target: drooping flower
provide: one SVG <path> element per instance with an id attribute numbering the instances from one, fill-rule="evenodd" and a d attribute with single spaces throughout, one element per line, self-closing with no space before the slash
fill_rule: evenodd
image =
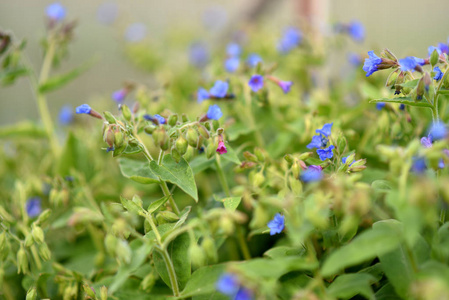
<path id="1" fill-rule="evenodd" d="M 195 42 L 190 46 L 189 53 L 189 62 L 194 66 L 198 68 L 204 68 L 207 64 L 209 61 L 210 57 L 208 49 L 204 43 L 199 42 Z"/>
<path id="2" fill-rule="evenodd" d="M 287 53 L 289 52 L 300 44 L 302 40 L 303 36 L 301 31 L 296 28 L 292 27 L 289 27 L 284 30 L 283 35 L 280 40 L 277 47 L 278 51 L 282 53 Z"/>
<path id="3" fill-rule="evenodd" d="M 322 171 L 322 167 L 317 165 L 311 165 L 305 171 L 301 173 L 301 180 L 306 183 L 319 181 L 321 180 L 323 176 Z"/>
<path id="4" fill-rule="evenodd" d="M 378 110 L 382 110 L 386 105 L 386 103 L 384 102 L 380 102 L 376 103 L 376 109 Z"/>
<path id="5" fill-rule="evenodd" d="M 369 56 L 370 57 L 365 59 L 365 64 L 364 62 L 363 70 L 367 73 L 366 76 L 367 77 L 379 70 L 378 69 L 379 66 L 382 62 L 382 58 L 381 58 L 374 54 L 374 51 L 369 51 L 368 54 Z"/>
<path id="6" fill-rule="evenodd" d="M 218 146 L 216 152 L 217 152 L 221 155 L 227 153 L 227 149 L 223 141 L 219 141 Z"/>
<path id="7" fill-rule="evenodd" d="M 229 296 L 234 296 L 238 291 L 240 287 L 240 283 L 236 275 L 228 273 L 223 273 L 225 274 L 221 275 L 216 284 L 216 287 L 217 291 Z"/>
<path id="8" fill-rule="evenodd" d="M 319 156 L 320 160 L 325 161 L 327 159 L 331 159 L 333 156 L 333 149 L 335 148 L 334 145 L 330 145 L 330 146 L 324 149 L 317 149 L 316 151 Z"/>
<path id="9" fill-rule="evenodd" d="M 365 29 L 362 23 L 358 21 L 353 21 L 349 24 L 347 29 L 349 34 L 352 38 L 354 40 L 357 42 L 361 42 L 364 40 L 365 34 Z"/>
<path id="10" fill-rule="evenodd" d="M 256 67 L 258 64 L 263 62 L 262 58 L 257 54 L 253 54 L 255 53 L 248 55 L 247 62 L 248 66 L 252 68 Z"/>
<path id="11" fill-rule="evenodd" d="M 132 23 L 134 24 L 130 24 L 126 30 L 125 35 L 125 39 L 130 42 L 138 42 L 144 39 L 147 33 L 147 28 L 145 24 L 141 23 Z"/>
<path id="12" fill-rule="evenodd" d="M 48 5 L 46 9 L 46 14 L 48 18 L 54 21 L 61 21 L 65 18 L 66 14 L 66 11 L 64 7 L 59 2 L 55 2 L 55 3 Z"/>
<path id="13" fill-rule="evenodd" d="M 156 119 L 157 120 L 159 124 L 165 124 L 167 122 L 166 119 L 158 114 L 156 114 L 155 116 L 154 114 L 154 119 Z"/>
<path id="14" fill-rule="evenodd" d="M 226 52 L 229 57 L 238 57 L 240 55 L 241 49 L 239 44 L 235 43 L 231 43 L 227 45 Z"/>
<path id="15" fill-rule="evenodd" d="M 433 136 L 429 135 L 426 137 L 422 137 L 420 141 L 423 147 L 424 146 L 426 148 L 431 148 L 432 146 L 432 137 Z"/>
<path id="16" fill-rule="evenodd" d="M 441 55 L 442 53 L 441 49 L 438 47 L 433 46 L 429 46 L 428 49 L 428 56 L 430 57 L 435 50 L 438 52 L 438 55 Z"/>
<path id="17" fill-rule="evenodd" d="M 92 108 L 87 104 L 83 104 L 79 106 L 76 109 L 76 114 L 90 114 L 92 110 Z"/>
<path id="18" fill-rule="evenodd" d="M 258 75 L 256 74 L 251 77 L 248 83 L 248 84 L 253 92 L 256 92 L 263 88 L 264 84 L 264 79 L 262 75 Z"/>
<path id="19" fill-rule="evenodd" d="M 124 100 L 127 94 L 127 90 L 125 89 L 121 89 L 112 93 L 111 98 L 118 103 L 123 103 Z"/>
<path id="20" fill-rule="evenodd" d="M 441 122 L 437 122 L 432 125 L 429 134 L 430 137 L 431 135 L 432 141 L 437 141 L 443 139 L 445 139 L 447 136 L 447 130 L 445 124 Z"/>
<path id="21" fill-rule="evenodd" d="M 223 115 L 223 114 L 219 106 L 215 104 L 210 106 L 206 114 L 208 119 L 217 120 L 219 120 Z"/>
<path id="22" fill-rule="evenodd" d="M 435 72 L 435 76 L 432 78 L 437 81 L 441 80 L 443 76 L 443 72 L 441 70 L 437 65 L 436 67 L 434 67 L 433 71 Z"/>
<path id="23" fill-rule="evenodd" d="M 110 25 L 114 23 L 117 18 L 118 14 L 118 6 L 116 3 L 110 2 L 105 2 L 100 5 L 97 10 L 97 20 L 101 23 L 106 25 Z"/>
<path id="24" fill-rule="evenodd" d="M 40 214 L 42 210 L 41 205 L 41 198 L 39 197 L 34 197 L 27 200 L 25 207 L 26 212 L 30 218 L 32 218 L 36 217 Z"/>
<path id="25" fill-rule="evenodd" d="M 199 88 L 199 90 L 197 92 L 197 101 L 198 103 L 202 103 L 205 99 L 206 100 L 210 98 L 209 92 L 203 88 Z"/>
<path id="26" fill-rule="evenodd" d="M 240 62 L 240 61 L 238 57 L 229 57 L 225 62 L 225 67 L 226 71 L 227 71 L 231 73 L 235 72 L 239 68 Z"/>
<path id="27" fill-rule="evenodd" d="M 282 232 L 284 228 L 285 224 L 285 216 L 282 215 L 278 213 L 274 216 L 273 220 L 269 221 L 267 225 L 270 229 L 270 234 L 271 236 Z"/>
<path id="28" fill-rule="evenodd" d="M 253 295 L 252 291 L 246 288 L 242 287 L 241 287 L 235 296 L 234 300 L 251 300 L 253 299 Z"/>
<path id="29" fill-rule="evenodd" d="M 288 93 L 289 92 L 291 87 L 293 84 L 293 82 L 289 81 L 281 81 L 280 79 L 277 83 L 282 90 L 283 90 L 284 94 Z"/>
<path id="30" fill-rule="evenodd" d="M 333 125 L 333 121 L 332 123 L 327 123 L 323 125 L 322 129 L 317 129 L 316 132 L 317 133 L 321 134 L 327 137 L 329 137 L 331 134 L 331 129 Z"/>
<path id="31" fill-rule="evenodd" d="M 63 125 L 68 125 L 73 121 L 74 117 L 73 112 L 73 108 L 69 105 L 64 105 L 61 109 L 59 113 L 59 123 Z"/>
<path id="32" fill-rule="evenodd" d="M 209 91 L 209 94 L 217 98 L 222 98 L 226 96 L 228 89 L 229 86 L 227 82 L 223 81 L 217 80 L 214 85 Z"/>

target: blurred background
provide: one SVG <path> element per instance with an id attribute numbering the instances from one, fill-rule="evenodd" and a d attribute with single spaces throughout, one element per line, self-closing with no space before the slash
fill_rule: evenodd
<path id="1" fill-rule="evenodd" d="M 166 0 L 162 1 L 148 0 L 118 1 L 90 0 L 66 1 L 59 1 L 67 10 L 67 19 L 78 21 L 74 39 L 69 49 L 69 56 L 53 74 L 66 72 L 93 58 L 96 62 L 90 70 L 62 89 L 47 95 L 51 112 L 55 118 L 61 107 L 69 103 L 74 107 L 83 103 L 87 103 L 94 98 L 109 97 L 112 92 L 121 88 L 123 81 L 129 80 L 151 85 L 154 80 L 153 74 L 141 70 L 127 60 L 124 47 L 134 38 L 138 39 L 140 35 L 162 49 L 168 35 L 178 41 L 176 45 L 181 51 L 172 59 L 187 62 L 190 43 L 194 40 L 204 41 L 212 48 L 224 47 L 231 39 L 235 32 L 245 26 L 266 29 L 274 35 L 281 35 L 282 29 L 290 25 L 302 26 L 310 24 L 325 35 L 331 31 L 333 25 L 339 22 L 361 21 L 365 28 L 365 39 L 363 43 L 347 43 L 351 51 L 365 55 L 367 51 L 388 47 L 399 57 L 413 55 L 420 57 L 426 56 L 428 46 L 447 41 L 449 34 L 449 0 L 395 0 L 264 0 Z M 1 0 L 0 5 L 0 29 L 12 31 L 15 38 L 27 40 L 26 52 L 34 68 L 38 71 L 42 62 L 43 51 L 40 45 L 46 31 L 45 8 L 55 1 L 39 0 Z M 26 79 L 20 79 L 15 85 L 0 88 L 0 99 L 2 106 L 0 113 L 0 126 L 23 120 L 38 120 L 38 114 L 33 94 Z M 132 34 L 130 24 L 136 24 Z"/>

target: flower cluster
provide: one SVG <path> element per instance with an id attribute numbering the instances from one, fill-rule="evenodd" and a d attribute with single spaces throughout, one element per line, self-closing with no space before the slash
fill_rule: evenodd
<path id="1" fill-rule="evenodd" d="M 327 123 L 321 128 L 323 129 L 317 129 L 316 132 L 318 134 L 312 137 L 312 141 L 306 147 L 309 149 L 319 148 L 316 151 L 322 161 L 324 161 L 333 157 L 333 153 L 334 145 L 327 146 L 329 141 L 329 137 L 331 134 L 331 130 L 333 123 Z"/>

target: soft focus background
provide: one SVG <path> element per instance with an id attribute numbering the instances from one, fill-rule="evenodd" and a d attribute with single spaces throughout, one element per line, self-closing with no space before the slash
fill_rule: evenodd
<path id="1" fill-rule="evenodd" d="M 75 31 L 75 40 L 69 49 L 70 57 L 56 72 L 67 71 L 93 57 L 97 62 L 89 71 L 63 89 L 49 95 L 49 104 L 52 114 L 56 116 L 60 108 L 69 102 L 74 106 L 87 102 L 94 97 L 109 97 L 112 91 L 119 89 L 124 80 L 134 80 L 152 85 L 153 79 L 151 75 L 136 68 L 124 58 L 125 29 L 134 22 L 146 24 L 146 38 L 155 44 L 163 43 L 162 38 L 168 35 L 175 35 L 179 40 L 180 48 L 185 47 L 185 57 L 175 58 L 187 60 L 188 47 L 192 39 L 208 41 L 212 47 L 226 44 L 235 30 L 240 29 L 242 21 L 259 1 L 251 0 L 180 0 L 150 1 L 146 0 L 120 1 L 87 0 L 69 1 L 61 1 L 67 9 L 69 19 L 77 19 L 79 23 Z M 381 0 L 334 0 L 330 1 L 320 0 L 321 11 L 317 13 L 316 22 L 325 33 L 335 22 L 361 21 L 366 27 L 366 38 L 363 44 L 349 44 L 351 50 L 362 54 L 372 49 L 389 48 L 399 56 L 413 55 L 425 56 L 427 52 L 427 45 L 435 45 L 448 39 L 449 18 L 446 17 L 449 10 L 449 1 L 441 0 L 405 0 L 401 1 Z M 37 70 L 42 60 L 42 49 L 39 44 L 45 33 L 45 7 L 54 1 L 34 0 L 1 0 L 0 5 L 0 28 L 13 31 L 17 39 L 26 39 L 28 43 L 26 53 Z M 18 83 L 12 86 L 0 89 L 0 99 L 2 106 L 0 113 L 0 124 L 8 124 L 27 119 L 38 120 L 38 114 L 31 90 L 26 79 L 21 79 Z M 304 6 L 297 0 L 272 0 L 268 9 L 261 15 L 257 26 L 262 26 L 280 34 L 283 27 L 294 24 L 301 25 L 304 21 L 300 11 Z M 108 25 L 104 22 L 115 13 L 117 18 Z"/>

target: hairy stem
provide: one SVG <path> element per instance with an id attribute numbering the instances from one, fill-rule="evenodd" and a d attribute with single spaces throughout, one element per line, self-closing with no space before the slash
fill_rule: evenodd
<path id="1" fill-rule="evenodd" d="M 167 251 L 167 249 L 159 247 L 160 246 L 155 246 L 155 248 L 162 256 L 166 265 L 173 293 L 175 297 L 179 296 L 179 288 L 173 263 Z"/>

